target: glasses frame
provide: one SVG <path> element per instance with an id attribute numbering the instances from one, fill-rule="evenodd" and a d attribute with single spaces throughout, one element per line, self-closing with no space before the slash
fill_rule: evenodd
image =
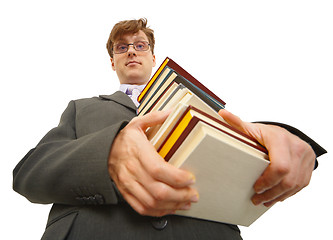
<path id="1" fill-rule="evenodd" d="M 122 54 L 128 52 L 130 44 L 131 45 L 132 45 L 135 50 L 138 51 L 144 52 L 145 51 L 149 51 L 150 47 L 150 43 L 147 41 L 137 41 L 132 43 L 126 44 L 120 44 L 126 46 L 127 46 L 126 51 L 120 52 L 116 52 L 114 48 L 114 47 L 112 49 L 115 55 L 116 54 Z M 147 43 L 148 47 L 146 50 L 137 49 L 136 44 L 138 44 L 139 43 Z M 114 46 L 115 46 L 119 44 L 115 44 Z"/>

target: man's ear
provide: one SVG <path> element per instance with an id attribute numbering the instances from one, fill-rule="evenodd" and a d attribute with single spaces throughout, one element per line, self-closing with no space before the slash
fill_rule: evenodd
<path id="1" fill-rule="evenodd" d="M 115 71 L 116 69 L 115 68 L 115 64 L 113 58 L 110 58 L 111 62 L 112 69 Z"/>
<path id="2" fill-rule="evenodd" d="M 153 56 L 153 67 L 157 66 L 156 65 L 156 58 L 154 54 Z"/>

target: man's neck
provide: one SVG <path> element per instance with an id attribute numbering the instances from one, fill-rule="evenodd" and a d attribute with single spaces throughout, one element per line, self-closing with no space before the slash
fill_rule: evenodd
<path id="1" fill-rule="evenodd" d="M 128 84 L 120 84 L 120 86 L 119 90 L 125 93 L 129 86 L 134 86 L 134 85 L 138 87 L 136 88 L 140 90 L 140 92 L 144 89 L 145 85 L 146 84 L 142 85 Z"/>

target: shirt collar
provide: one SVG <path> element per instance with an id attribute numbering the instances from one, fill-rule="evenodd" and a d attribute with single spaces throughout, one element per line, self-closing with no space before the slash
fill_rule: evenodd
<path id="1" fill-rule="evenodd" d="M 120 84 L 120 86 L 119 90 L 125 93 L 129 86 L 134 86 L 131 84 Z M 144 89 L 145 85 L 134 85 L 138 87 L 136 88 L 140 90 L 141 93 L 143 89 Z"/>

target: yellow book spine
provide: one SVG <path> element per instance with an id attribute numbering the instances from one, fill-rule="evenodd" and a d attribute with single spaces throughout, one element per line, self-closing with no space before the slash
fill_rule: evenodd
<path id="1" fill-rule="evenodd" d="M 149 82 L 148 83 L 148 84 L 137 98 L 138 102 L 140 102 L 145 95 L 148 90 L 162 71 L 165 67 L 167 64 L 169 60 L 170 59 L 166 58 L 160 67 Z"/>
<path id="2" fill-rule="evenodd" d="M 188 124 L 192 118 L 192 116 L 191 111 L 188 111 L 187 113 L 180 122 L 174 130 L 170 137 L 167 140 L 160 150 L 159 153 L 164 159 L 170 150 L 182 133 L 188 125 Z"/>

